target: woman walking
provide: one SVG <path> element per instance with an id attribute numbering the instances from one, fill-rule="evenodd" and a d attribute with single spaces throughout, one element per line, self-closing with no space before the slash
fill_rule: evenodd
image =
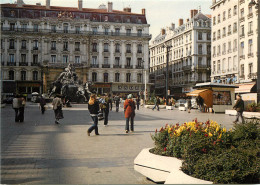
<path id="1" fill-rule="evenodd" d="M 55 123 L 58 124 L 59 124 L 59 119 L 63 119 L 64 118 L 63 116 L 62 107 L 63 103 L 62 102 L 61 97 L 60 95 L 56 95 L 55 98 L 54 98 L 52 103 L 54 112 L 55 114 L 55 120 L 56 118 Z"/>
<path id="2" fill-rule="evenodd" d="M 131 127 L 130 128 L 132 133 L 134 130 L 134 124 L 135 110 L 136 106 L 135 108 L 135 102 L 131 99 L 133 98 L 132 94 L 129 94 L 127 98 L 124 103 L 124 109 L 126 121 L 125 132 L 128 133 L 129 131 L 129 119 L 131 123 Z"/>
<path id="3" fill-rule="evenodd" d="M 20 99 L 21 102 L 21 106 L 19 108 L 19 120 L 20 122 L 24 122 L 24 111 L 26 103 L 26 101 L 24 97 L 22 95 Z"/>
<path id="4" fill-rule="evenodd" d="M 88 102 L 88 107 L 90 114 L 91 117 L 94 122 L 94 124 L 89 128 L 87 132 L 88 136 L 90 136 L 90 133 L 94 130 L 95 130 L 95 134 L 98 135 L 99 135 L 98 130 L 98 116 L 99 108 L 99 104 L 96 98 L 96 95 L 94 94 L 93 93 L 90 97 L 89 104 Z"/>
<path id="5" fill-rule="evenodd" d="M 140 101 L 140 97 L 138 95 L 136 101 L 137 106 L 137 110 L 139 110 Z"/>

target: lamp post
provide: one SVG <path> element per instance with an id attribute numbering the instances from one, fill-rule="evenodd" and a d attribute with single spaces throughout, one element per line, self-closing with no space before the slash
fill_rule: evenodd
<path id="1" fill-rule="evenodd" d="M 143 87 L 144 89 L 143 85 L 143 81 L 144 75 L 143 76 L 144 65 L 145 61 L 143 60 L 141 60 L 142 66 L 141 64 L 142 72 L 142 76 L 141 83 L 142 81 L 141 89 L 141 91 Z M 144 98 L 144 94 L 145 88 L 143 92 L 143 96 Z"/>
<path id="2" fill-rule="evenodd" d="M 257 46 L 257 56 L 258 54 L 257 59 L 257 102 L 260 102 L 260 32 L 259 28 L 260 24 L 260 15 L 259 0 L 256 3 L 254 0 L 251 0 L 250 4 L 249 2 L 249 6 L 255 6 L 256 9 L 258 9 L 258 31 Z"/>
<path id="3" fill-rule="evenodd" d="M 163 48 L 166 48 L 166 53 L 167 51 L 166 56 L 166 105 L 168 105 L 168 94 L 169 86 L 168 88 L 169 73 L 169 53 L 171 47 L 173 47 L 169 44 L 166 45 L 165 43 L 163 46 Z"/>

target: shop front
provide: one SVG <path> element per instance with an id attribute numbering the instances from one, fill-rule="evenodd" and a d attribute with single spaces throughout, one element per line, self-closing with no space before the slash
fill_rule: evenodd
<path id="1" fill-rule="evenodd" d="M 41 94 L 42 90 L 41 89 L 41 82 L 31 81 L 32 82 L 26 81 L 17 81 L 17 92 L 22 95 L 26 97 L 27 100 L 31 100 L 32 94 L 33 92 L 37 92 L 37 93 Z"/>
<path id="2" fill-rule="evenodd" d="M 112 84 L 110 83 L 95 83 L 92 87 L 93 91 L 95 91 L 97 95 L 101 95 L 105 93 L 107 94 L 111 94 L 111 88 Z"/>
<path id="3" fill-rule="evenodd" d="M 118 94 L 122 97 L 126 97 L 129 94 L 133 94 L 134 97 L 138 97 L 136 96 L 141 94 L 144 90 L 144 85 L 140 84 L 127 84 L 113 83 L 112 86 L 112 92 L 114 95 Z M 148 85 L 147 88 L 147 92 L 150 92 L 150 89 Z"/>
<path id="4" fill-rule="evenodd" d="M 3 99 L 9 97 L 13 97 L 16 93 L 16 82 L 13 80 L 4 80 L 2 86 L 2 90 L 1 94 Z"/>

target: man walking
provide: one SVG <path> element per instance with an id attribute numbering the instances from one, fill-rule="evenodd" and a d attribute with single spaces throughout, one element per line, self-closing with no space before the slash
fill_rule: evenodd
<path id="1" fill-rule="evenodd" d="M 154 99 L 154 104 L 155 104 L 153 108 L 151 109 L 153 110 L 157 107 L 158 112 L 159 110 L 160 100 L 158 96 Z"/>
<path id="2" fill-rule="evenodd" d="M 120 111 L 119 110 L 120 98 L 117 94 L 114 98 L 114 99 L 116 106 L 116 112 Z"/>
<path id="3" fill-rule="evenodd" d="M 45 108 L 46 102 L 44 97 L 42 96 L 41 95 L 40 102 L 40 106 L 42 114 L 44 114 L 45 110 Z"/>
<path id="4" fill-rule="evenodd" d="M 18 95 L 17 94 L 13 100 L 13 102 L 12 106 L 15 111 L 15 122 L 19 122 L 19 109 L 21 105 L 21 101 Z"/>
<path id="5" fill-rule="evenodd" d="M 239 121 L 239 116 L 241 119 L 243 124 L 244 122 L 243 114 L 244 108 L 244 102 L 241 97 L 242 96 L 238 94 L 236 97 L 237 99 L 236 103 L 233 108 L 234 109 L 237 111 L 236 120 L 232 123 L 236 123 L 235 124 Z"/>

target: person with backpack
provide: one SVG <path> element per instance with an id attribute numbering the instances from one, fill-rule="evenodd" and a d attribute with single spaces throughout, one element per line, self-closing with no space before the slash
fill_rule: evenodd
<path id="1" fill-rule="evenodd" d="M 94 122 L 94 124 L 89 128 L 87 132 L 88 136 L 90 136 L 90 134 L 94 129 L 95 131 L 95 135 L 99 135 L 98 128 L 98 121 L 99 107 L 99 103 L 96 98 L 96 95 L 94 94 L 93 93 L 90 97 L 88 104 L 88 109 L 91 117 Z"/>
<path id="2" fill-rule="evenodd" d="M 131 94 L 130 93 L 124 103 L 124 110 L 126 121 L 125 132 L 128 133 L 129 131 L 129 120 L 131 124 L 131 125 L 130 129 L 132 133 L 134 130 L 134 124 L 135 110 L 136 108 L 135 103 L 132 98 L 133 98 L 133 95 Z"/>

